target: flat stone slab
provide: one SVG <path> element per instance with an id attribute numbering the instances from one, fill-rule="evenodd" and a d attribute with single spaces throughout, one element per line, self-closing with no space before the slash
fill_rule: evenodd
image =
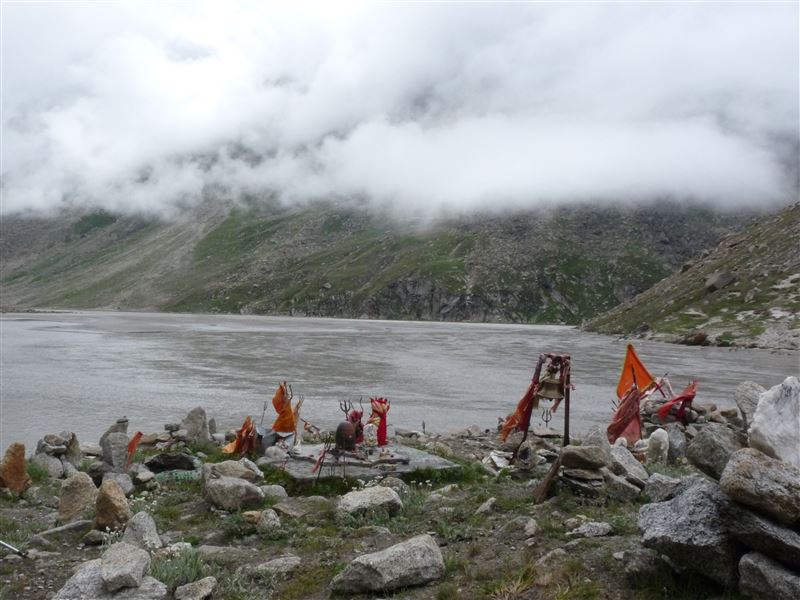
<path id="1" fill-rule="evenodd" d="M 371 455 L 363 452 L 348 453 L 338 456 L 331 452 L 326 455 L 319 478 L 347 476 L 351 478 L 367 480 L 382 474 L 397 474 L 412 473 L 419 469 L 427 469 L 444 470 L 457 468 L 458 465 L 444 458 L 410 447 L 391 444 L 378 449 L 374 449 Z M 293 450 L 288 459 L 284 458 L 270 459 L 264 462 L 287 472 L 294 480 L 307 481 L 315 480 L 318 474 L 312 470 L 324 448 L 323 444 L 304 444 L 298 449 Z"/>

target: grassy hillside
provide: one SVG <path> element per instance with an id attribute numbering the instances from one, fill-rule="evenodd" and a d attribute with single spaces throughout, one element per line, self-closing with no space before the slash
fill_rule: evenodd
<path id="1" fill-rule="evenodd" d="M 7 218 L 2 221 L 2 309 L 39 307 L 100 308 L 258 313 L 355 317 L 522 322 L 579 323 L 644 291 L 742 222 L 742 217 L 720 215 L 704 209 L 670 206 L 642 209 L 580 207 L 500 216 L 486 215 L 438 221 L 432 224 L 402 222 L 361 210 L 322 203 L 300 207 L 206 205 L 176 220 L 164 221 L 103 213 L 65 214 L 49 219 Z"/>
<path id="2" fill-rule="evenodd" d="M 635 333 L 684 343 L 755 346 L 795 349 L 800 348 L 800 204 L 795 204 L 772 216 L 763 219 L 745 230 L 725 238 L 714 250 L 695 261 L 685 264 L 681 270 L 635 298 L 594 319 L 586 326 L 589 330 L 610 333 Z"/>

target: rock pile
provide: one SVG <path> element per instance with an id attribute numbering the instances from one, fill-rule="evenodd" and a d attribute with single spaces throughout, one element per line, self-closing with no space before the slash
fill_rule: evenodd
<path id="1" fill-rule="evenodd" d="M 718 427 L 705 429 L 704 448 L 715 455 L 700 462 L 700 454 L 695 458 L 709 475 L 719 478 L 719 482 L 695 479 L 666 483 L 662 501 L 644 505 L 640 510 L 638 523 L 644 545 L 666 556 L 676 565 L 699 573 L 730 589 L 738 588 L 740 593 L 753 598 L 768 597 L 778 600 L 800 598 L 800 468 L 790 461 L 794 453 L 783 453 L 784 441 L 768 447 L 785 459 L 772 456 L 755 447 L 736 447 L 739 442 Z M 800 436 L 800 420 L 787 426 L 785 422 L 769 424 L 767 414 L 774 420 L 800 414 L 800 386 L 793 376 L 782 384 L 762 393 L 754 413 L 745 410 L 748 421 L 753 413 L 750 435 L 751 444 L 761 445 L 764 438 L 753 434 L 758 431 L 757 422 L 771 431 L 781 431 L 780 440 Z M 690 443 L 690 460 L 693 454 Z M 657 489 L 653 495 L 660 497 Z"/>

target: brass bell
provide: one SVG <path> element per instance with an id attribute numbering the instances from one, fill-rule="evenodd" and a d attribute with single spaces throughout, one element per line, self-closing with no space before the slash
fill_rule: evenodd
<path id="1" fill-rule="evenodd" d="M 541 382 L 537 394 L 538 397 L 553 400 L 560 400 L 564 398 L 564 396 L 561 383 L 560 378 L 552 376 L 547 376 Z"/>

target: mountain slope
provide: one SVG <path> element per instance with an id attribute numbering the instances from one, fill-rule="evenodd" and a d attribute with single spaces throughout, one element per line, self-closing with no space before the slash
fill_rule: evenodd
<path id="1" fill-rule="evenodd" d="M 672 275 L 630 301 L 626 302 L 593 320 L 586 326 L 587 330 L 609 333 L 635 333 L 673 341 L 794 349 L 800 348 L 800 202 L 758 222 L 745 230 L 727 237 L 711 252 L 694 262 L 684 265 L 680 272 Z"/>
<path id="2" fill-rule="evenodd" d="M 628 299 L 657 282 L 743 221 L 742 216 L 722 215 L 705 209 L 668 205 L 644 209 L 573 207 L 548 211 L 451 219 L 429 224 L 402 222 L 364 210 L 322 203 L 298 207 L 266 205 L 227 207 L 209 204 L 172 221 L 115 216 L 100 212 L 46 219 L 3 219 L 1 307 L 106 308 L 141 310 L 205 311 L 357 317 L 523 322 L 578 323 Z"/>

